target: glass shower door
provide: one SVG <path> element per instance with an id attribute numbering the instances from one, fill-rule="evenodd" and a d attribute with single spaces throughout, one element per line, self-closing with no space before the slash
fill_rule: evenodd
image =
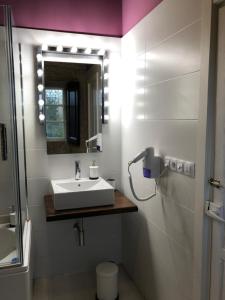
<path id="1" fill-rule="evenodd" d="M 12 43 L 11 13 L 9 6 L 0 6 L 0 267 L 7 267 L 23 263 L 22 244 L 21 208 L 20 193 L 20 184 L 18 162 L 17 122 L 16 117 L 15 83 L 14 80 L 13 56 Z"/>

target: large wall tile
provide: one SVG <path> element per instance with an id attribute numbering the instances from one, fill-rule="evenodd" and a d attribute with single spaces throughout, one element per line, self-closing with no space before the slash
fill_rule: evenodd
<path id="1" fill-rule="evenodd" d="M 181 159 L 195 161 L 196 153 L 196 132 L 198 121 L 189 120 L 143 120 L 140 122 L 133 120 L 133 123 L 127 128 L 123 126 L 122 133 L 122 161 L 127 162 L 134 157 L 135 154 L 139 152 L 143 149 L 147 147 L 155 147 L 157 153 L 164 155 L 175 157 Z"/>
<path id="2" fill-rule="evenodd" d="M 201 0 L 181 0 L 177 1 L 171 0 L 163 0 L 157 8 L 152 11 L 152 13 L 147 15 L 142 21 L 144 27 L 147 28 L 146 37 L 146 44 L 148 49 L 154 47 L 160 43 L 164 40 L 169 38 L 185 27 L 188 26 L 197 20 L 201 18 Z"/>
<path id="3" fill-rule="evenodd" d="M 28 179 L 28 190 L 29 200 L 28 205 L 31 206 L 35 206 L 42 205 L 42 204 L 44 200 L 44 195 L 48 194 L 50 190 L 50 183 L 49 178 L 37 178 L 35 179 Z"/>
<path id="4" fill-rule="evenodd" d="M 26 151 L 27 165 L 27 175 L 29 179 L 32 178 L 48 177 L 49 172 L 48 165 L 48 159 L 47 155 L 46 150 L 32 149 L 34 150 L 28 150 Z"/>
<path id="5" fill-rule="evenodd" d="M 146 119 L 198 119 L 198 110 L 199 88 L 199 72 L 195 72 L 184 76 L 163 82 L 159 84 L 147 86 L 145 89 L 145 101 L 146 105 L 145 116 Z"/>
<path id="6" fill-rule="evenodd" d="M 146 84 L 150 84 L 160 82 L 172 78 L 193 72 L 199 71 L 200 65 L 200 36 L 201 22 L 199 21 L 179 32 L 174 36 L 164 42 L 158 46 L 151 49 L 147 48 L 146 57 Z"/>

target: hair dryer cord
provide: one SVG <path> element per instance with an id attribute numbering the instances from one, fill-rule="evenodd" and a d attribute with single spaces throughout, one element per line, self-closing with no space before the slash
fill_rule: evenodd
<path id="1" fill-rule="evenodd" d="M 137 195 L 134 189 L 132 177 L 130 170 L 130 165 L 131 167 L 132 163 L 129 163 L 128 166 L 129 180 L 130 186 L 132 193 L 136 200 L 141 201 L 146 201 L 151 199 L 156 196 L 157 192 L 157 187 L 158 183 L 155 178 L 155 192 L 149 196 L 145 198 L 142 198 L 138 196 Z M 160 175 L 160 177 L 164 174 L 167 169 L 168 168 L 165 168 Z"/>

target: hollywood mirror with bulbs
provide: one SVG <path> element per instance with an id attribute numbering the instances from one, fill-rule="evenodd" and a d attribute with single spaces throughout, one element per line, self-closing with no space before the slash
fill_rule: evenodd
<path id="1" fill-rule="evenodd" d="M 37 48 L 36 56 L 37 66 L 37 93 L 38 115 L 39 121 L 41 125 L 45 126 L 47 149 L 48 154 L 82 153 L 97 152 L 102 152 L 102 124 L 108 123 L 108 82 L 109 78 L 108 71 L 109 52 L 103 49 L 99 49 L 71 47 L 43 45 Z"/>

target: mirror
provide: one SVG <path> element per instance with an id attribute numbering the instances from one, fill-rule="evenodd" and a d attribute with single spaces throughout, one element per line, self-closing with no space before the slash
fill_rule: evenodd
<path id="1" fill-rule="evenodd" d="M 43 116 L 46 132 L 47 154 L 53 154 L 81 153 L 102 151 L 102 120 L 105 118 L 102 116 L 103 108 L 103 56 L 93 55 L 74 55 L 47 51 L 42 54 L 42 84 L 38 84 L 39 99 L 38 103 L 44 106 L 43 112 Z M 40 67 L 37 71 L 38 78 L 40 74 Z"/>

